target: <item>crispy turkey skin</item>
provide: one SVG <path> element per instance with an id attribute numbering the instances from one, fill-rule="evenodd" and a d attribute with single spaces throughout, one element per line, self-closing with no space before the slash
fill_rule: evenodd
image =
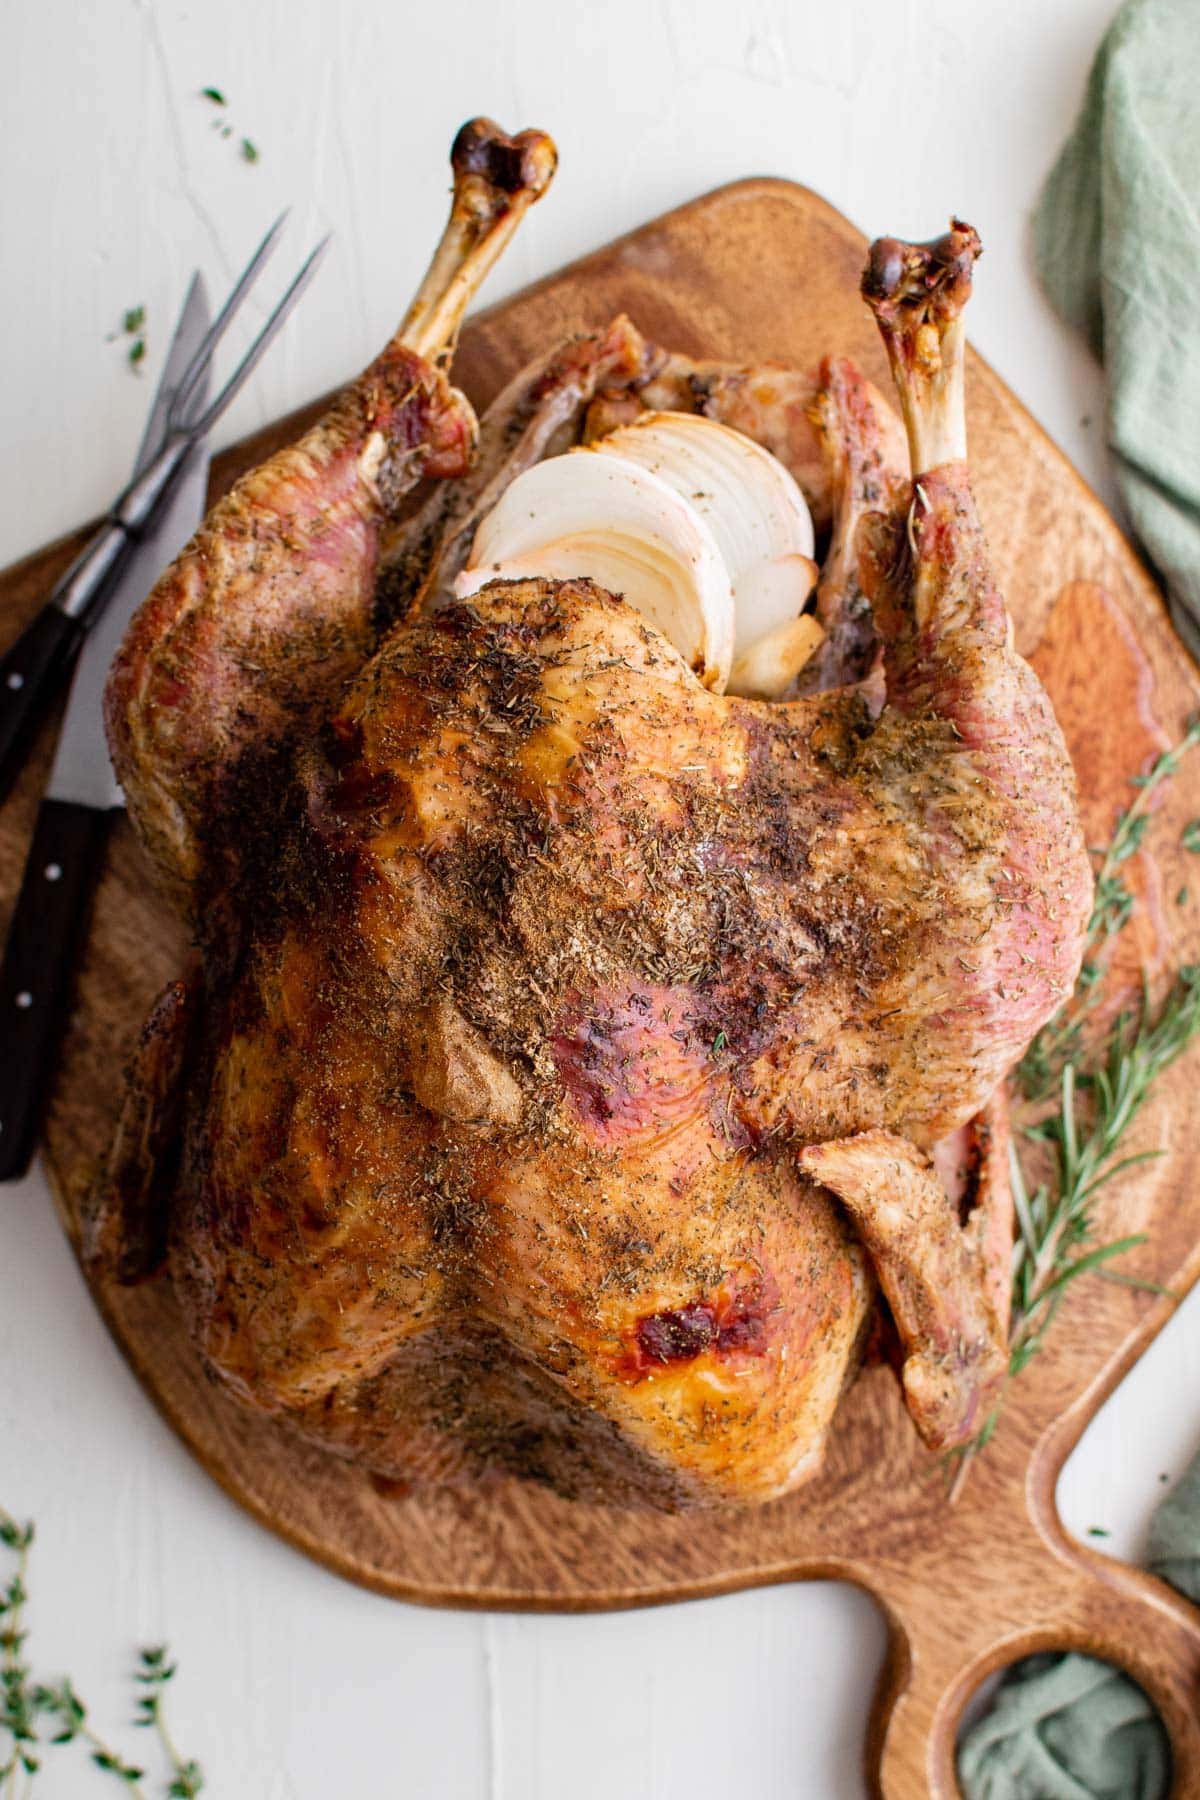
<path id="1" fill-rule="evenodd" d="M 474 422 L 441 370 L 449 346 L 398 340 L 316 434 L 236 487 L 142 609 L 109 686 L 114 756 L 165 889 L 195 921 L 198 959 L 147 1028 L 89 1251 L 126 1280 L 167 1264 L 201 1354 L 233 1393 L 373 1471 L 413 1482 L 520 1473 L 580 1498 L 671 1507 L 761 1502 L 812 1476 L 882 1291 L 903 1345 L 905 1398 L 927 1443 L 956 1444 L 979 1426 L 1005 1370 L 1006 1197 L 993 1142 L 1002 1077 L 1076 980 L 1091 888 L 1067 754 L 1043 689 L 1018 655 L 991 577 L 963 457 L 961 315 L 979 242 L 958 225 L 934 246 L 877 245 L 863 285 L 889 348 L 914 464 L 909 478 L 898 421 L 850 363 L 834 359 L 812 376 L 688 364 L 645 343 L 627 321 L 547 356 L 482 421 L 474 467 L 463 473 Z M 784 458 L 832 528 L 817 604 L 827 640 L 790 700 L 767 704 L 708 692 L 669 643 L 619 597 L 586 581 L 494 581 L 464 603 L 446 599 L 478 520 L 518 470 L 569 441 L 664 404 L 721 415 Z M 547 154 L 477 124 L 458 170 L 484 241 L 546 174 Z M 441 480 L 407 519 L 397 506 L 398 470 Z M 951 1196 L 936 1175 L 965 1142 L 968 1192 Z M 453 281 L 482 241 L 476 228 L 441 269 Z M 381 401 L 380 374 L 404 357 L 405 385 Z"/>

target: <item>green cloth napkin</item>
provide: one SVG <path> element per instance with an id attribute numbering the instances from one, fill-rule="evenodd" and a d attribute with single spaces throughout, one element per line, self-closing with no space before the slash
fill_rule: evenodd
<path id="1" fill-rule="evenodd" d="M 1074 1653 L 1030 1656 L 1014 1666 L 997 1690 L 991 1709 L 970 1731 L 959 1747 L 958 1775 L 967 1800 L 1159 1800 L 1168 1792 L 1170 1761 L 1165 1730 L 1140 1687 L 1105 1663 Z"/>
<path id="2" fill-rule="evenodd" d="M 958 1776 L 965 1800 L 1165 1800 L 1170 1784 L 1170 1752 L 1165 1730 L 1142 1690 L 1124 1674 L 1097 1659 L 1070 1653 L 1031 1656 L 1014 1665 L 1004 1676 L 986 1713 L 963 1734 L 958 1753 Z M 1200 1602 L 1200 1459 L 1199 1455 L 1154 1515 L 1147 1541 L 1147 1566 L 1191 1599 Z"/>
<path id="3" fill-rule="evenodd" d="M 1123 501 L 1142 547 L 1166 585 L 1176 626 L 1192 653 L 1200 658 L 1200 328 L 1197 287 L 1200 274 L 1200 11 L 1195 0 L 1127 0 L 1106 35 L 1092 69 L 1082 113 L 1045 187 L 1035 216 L 1034 247 L 1041 280 L 1061 316 L 1085 332 L 1108 372 L 1108 437 Z"/>
<path id="4" fill-rule="evenodd" d="M 1175 624 L 1194 655 L 1200 656 L 1200 312 L 1195 294 L 1200 272 L 1200 9 L 1195 0 L 1126 0 L 1095 58 L 1081 115 L 1043 191 L 1033 226 L 1039 276 L 1059 313 L 1086 334 L 1108 372 L 1108 435 L 1121 492 L 1136 534 L 1167 587 Z M 1006 1673 L 987 1712 L 965 1733 L 959 1747 L 958 1773 L 965 1800 L 1163 1800 L 1169 1789 L 1169 1747 L 1164 1729 L 1140 1687 L 1111 1666 L 1074 1653 L 1027 1657 Z M 1147 1547 L 1149 1567 L 1194 1601 L 1200 1601 L 1200 1463 L 1199 1456 L 1154 1516 Z"/>
<path id="5" fill-rule="evenodd" d="M 1200 1455 L 1198 1455 L 1174 1488 L 1160 1504 L 1153 1518 L 1147 1538 L 1146 1561 L 1150 1570 L 1193 1601 L 1200 1603 Z"/>

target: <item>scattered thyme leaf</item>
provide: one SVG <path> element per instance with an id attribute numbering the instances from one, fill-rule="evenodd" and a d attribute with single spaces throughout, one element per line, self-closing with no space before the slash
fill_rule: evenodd
<path id="1" fill-rule="evenodd" d="M 1108 1538 L 1112 1535 L 1108 1529 L 1095 1526 L 1091 1526 L 1087 1528 L 1087 1534 L 1092 1537 L 1099 1538 Z"/>
<path id="2" fill-rule="evenodd" d="M 147 338 L 145 329 L 148 311 L 143 303 L 126 309 L 122 312 L 120 329 L 107 335 L 106 342 L 115 342 L 122 338 L 129 340 L 126 350 L 126 360 L 135 373 L 140 373 L 140 367 L 147 353 Z"/>
<path id="3" fill-rule="evenodd" d="M 230 140 L 234 135 L 235 128 L 228 115 L 228 100 L 223 91 L 215 86 L 207 86 L 199 89 L 199 96 L 210 103 L 218 112 L 211 122 L 211 127 L 220 137 L 222 141 Z M 239 135 L 238 152 L 243 161 L 250 164 L 260 162 L 261 154 L 257 144 L 247 136 Z"/>
<path id="4" fill-rule="evenodd" d="M 1181 834 L 1181 845 L 1187 851 L 1194 854 L 1200 854 L 1200 818 L 1195 818 L 1188 823 Z"/>
<path id="5" fill-rule="evenodd" d="M 712 1045 L 712 1054 L 716 1055 L 721 1053 L 726 1048 L 727 1036 L 724 1030 L 719 1030 L 714 1038 Z"/>

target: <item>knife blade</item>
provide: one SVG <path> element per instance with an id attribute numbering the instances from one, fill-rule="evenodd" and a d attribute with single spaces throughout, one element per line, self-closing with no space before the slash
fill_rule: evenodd
<path id="1" fill-rule="evenodd" d="M 51 774 L 40 807 L 0 971 L 0 1009 L 6 1052 L 0 1071 L 0 1181 L 23 1175 L 32 1156 L 47 1080 L 68 1009 L 74 961 L 110 822 L 124 800 L 111 766 L 103 728 L 102 697 L 109 668 L 132 615 L 161 572 L 190 538 L 205 512 L 209 457 L 205 444 L 196 446 L 160 519 L 132 555 L 105 610 L 85 640 L 78 659 Z M 204 281 L 198 272 L 189 287 L 134 465 L 135 476 L 150 464 L 161 442 L 172 393 L 208 327 L 209 313 Z M 207 372 L 192 404 L 201 410 L 208 392 Z"/>

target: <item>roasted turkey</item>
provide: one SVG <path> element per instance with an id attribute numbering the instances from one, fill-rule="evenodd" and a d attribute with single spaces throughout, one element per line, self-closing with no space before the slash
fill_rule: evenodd
<path id="1" fill-rule="evenodd" d="M 456 139 L 451 225 L 399 334 L 314 430 L 236 485 L 155 589 L 131 627 L 107 691 L 110 740 L 132 818 L 166 895 L 192 922 L 194 963 L 161 997 L 141 1042 L 87 1246 L 98 1266 L 127 1281 L 166 1269 L 204 1362 L 237 1398 L 375 1473 L 417 1483 L 520 1474 L 575 1497 L 670 1507 L 753 1503 L 788 1492 L 818 1469 L 834 1412 L 878 1318 L 896 1336 L 908 1409 L 928 1445 L 955 1445 L 979 1426 L 1004 1375 L 1011 1229 L 1001 1096 L 1004 1074 L 1076 981 L 1092 890 L 1068 755 L 1045 693 L 1019 654 L 991 575 L 965 463 L 962 318 L 979 239 L 960 222 L 934 244 L 875 243 L 862 284 L 891 360 L 904 426 L 849 361 L 832 358 L 815 374 L 697 364 L 647 344 L 628 320 L 551 350 L 477 422 L 445 373 L 467 298 L 554 169 L 550 140 L 474 121 Z M 715 692 L 641 612 L 587 578 L 498 579 L 454 597 L 477 527 L 522 470 L 654 410 L 712 417 L 755 439 L 793 472 L 827 545 L 815 605 L 825 641 L 778 703 Z"/>

